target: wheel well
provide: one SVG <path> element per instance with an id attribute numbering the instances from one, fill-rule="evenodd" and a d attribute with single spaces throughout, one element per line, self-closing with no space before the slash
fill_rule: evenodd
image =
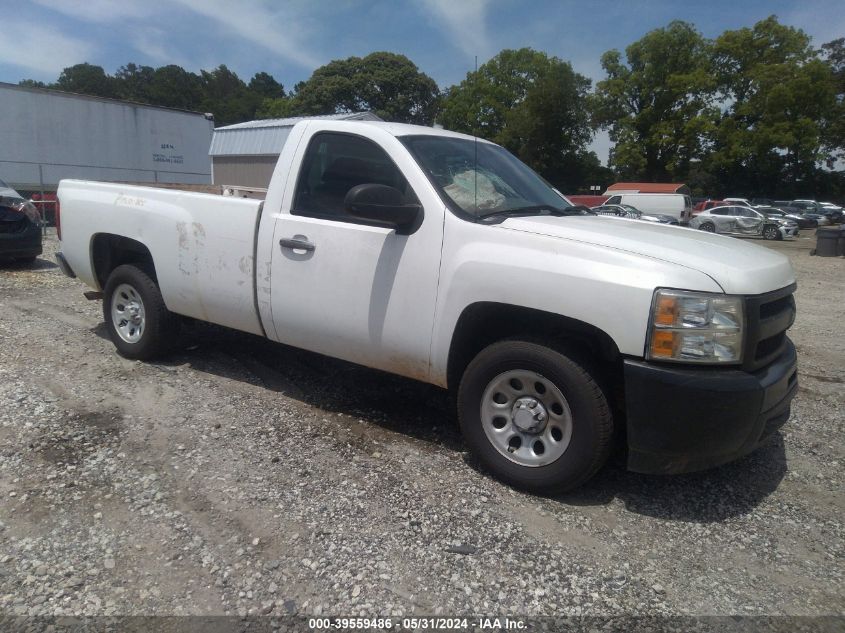
<path id="1" fill-rule="evenodd" d="M 93 237 L 91 249 L 92 266 L 99 286 L 102 290 L 111 272 L 117 267 L 126 264 L 136 264 L 152 275 L 153 280 L 157 282 L 153 258 L 148 248 L 142 243 L 132 239 L 112 234 L 97 234 Z"/>
<path id="2" fill-rule="evenodd" d="M 458 320 L 450 347 L 447 371 L 447 384 L 450 389 L 457 386 L 464 371 L 473 358 L 483 349 L 492 343 L 509 338 L 523 338 L 529 340 L 539 340 L 556 347 L 566 349 L 583 359 L 589 360 L 591 365 L 598 369 L 609 384 L 621 385 L 622 362 L 618 348 L 608 334 L 588 323 L 552 313 L 524 307 L 482 301 L 467 307 Z"/>

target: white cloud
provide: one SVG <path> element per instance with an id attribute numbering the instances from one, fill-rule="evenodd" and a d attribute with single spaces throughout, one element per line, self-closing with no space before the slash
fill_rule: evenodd
<path id="1" fill-rule="evenodd" d="M 169 20 L 176 4 L 190 12 L 218 24 L 221 34 L 228 35 L 242 46 L 256 45 L 278 55 L 285 60 L 309 68 L 319 65 L 320 61 L 304 43 L 306 21 L 298 11 L 308 10 L 307 4 L 303 6 L 278 3 L 280 7 L 270 0 L 141 0 L 34 0 L 39 4 L 75 19 L 93 23 L 125 25 L 128 39 L 137 50 L 148 55 L 155 61 L 173 63 L 178 54 L 174 54 L 173 47 L 166 44 L 162 29 L 138 29 L 138 21 L 144 20 L 144 24 L 162 24 L 169 28 L 179 28 Z M 213 35 L 207 32 L 206 38 L 213 47 Z"/>
<path id="2" fill-rule="evenodd" d="M 293 13 L 290 5 L 283 5 L 287 12 L 283 13 L 281 9 L 272 10 L 259 0 L 242 0 L 238 3 L 227 0 L 175 0 L 180 4 L 201 15 L 219 23 L 221 27 L 236 34 L 240 38 L 244 45 L 255 44 L 275 53 L 286 60 L 308 68 L 319 65 L 320 61 L 302 42 L 307 34 L 302 21 Z"/>
<path id="3" fill-rule="evenodd" d="M 420 0 L 424 9 L 433 15 L 447 31 L 454 45 L 471 58 L 476 55 L 481 59 L 486 59 L 491 52 L 492 45 L 488 34 L 486 20 L 490 0 Z"/>
<path id="4" fill-rule="evenodd" d="M 6 36 L 0 38 L 0 63 L 24 68 L 32 72 L 53 78 L 66 67 L 88 60 L 92 55 L 93 47 L 87 42 L 70 37 L 43 23 L 31 23 L 4 16 L 3 25 Z M 25 34 L 37 34 L 36 39 L 28 38 Z M 19 34 L 21 37 L 10 37 L 9 34 Z M 49 43 L 39 46 L 39 42 Z"/>
<path id="5" fill-rule="evenodd" d="M 151 15 L 165 6 L 155 1 L 140 2 L 128 0 L 115 1 L 111 0 L 33 0 L 38 4 L 42 6 L 64 14 L 72 18 L 90 22 L 106 23 L 123 19 L 142 18 Z"/>
<path id="6" fill-rule="evenodd" d="M 169 45 L 170 39 L 165 30 L 155 27 L 132 29 L 127 38 L 134 49 L 144 54 L 149 59 L 156 63 L 163 65 L 175 64 L 190 70 L 197 70 L 201 67 L 193 61 L 188 59 Z"/>

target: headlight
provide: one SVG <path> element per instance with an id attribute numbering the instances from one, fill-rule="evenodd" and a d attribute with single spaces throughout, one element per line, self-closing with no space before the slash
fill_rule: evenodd
<path id="1" fill-rule="evenodd" d="M 651 360 L 714 364 L 742 362 L 744 326 L 743 299 L 739 297 L 720 294 L 658 289 L 654 294 L 651 311 L 646 358 Z"/>

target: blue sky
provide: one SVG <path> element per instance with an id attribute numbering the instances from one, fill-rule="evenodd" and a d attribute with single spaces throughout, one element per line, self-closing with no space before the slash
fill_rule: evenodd
<path id="1" fill-rule="evenodd" d="M 570 61 L 576 70 L 596 81 L 604 77 L 598 60 L 603 52 L 612 48 L 622 49 L 648 31 L 680 18 L 694 23 L 705 36 L 713 37 L 725 30 L 747 26 L 774 13 L 784 23 L 804 29 L 817 45 L 845 35 L 845 3 L 841 0 L 768 1 L 750 0 L 684 2 L 679 0 L 622 1 L 550 0 L 13 0 L 0 0 L 5 35 L 0 41 L 0 81 L 15 83 L 24 78 L 53 82 L 63 67 L 85 61 L 103 66 L 110 74 L 127 62 L 157 66 L 174 63 L 193 71 L 214 68 L 223 62 L 247 81 L 257 70 L 270 72 L 289 89 L 297 82 L 308 78 L 314 69 L 330 60 L 382 50 L 405 54 L 444 88 L 461 80 L 473 66 L 476 54 L 481 64 L 502 49 L 529 46 Z M 606 157 L 608 142 L 603 134 L 593 144 L 603 161 Z"/>

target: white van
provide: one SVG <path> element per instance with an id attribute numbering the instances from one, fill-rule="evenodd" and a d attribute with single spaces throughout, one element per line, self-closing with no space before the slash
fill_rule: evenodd
<path id="1" fill-rule="evenodd" d="M 669 215 L 679 219 L 681 223 L 688 223 L 692 215 L 692 202 L 690 196 L 681 194 L 663 193 L 623 193 L 611 195 L 605 204 L 629 204 L 644 213 L 661 214 Z"/>

